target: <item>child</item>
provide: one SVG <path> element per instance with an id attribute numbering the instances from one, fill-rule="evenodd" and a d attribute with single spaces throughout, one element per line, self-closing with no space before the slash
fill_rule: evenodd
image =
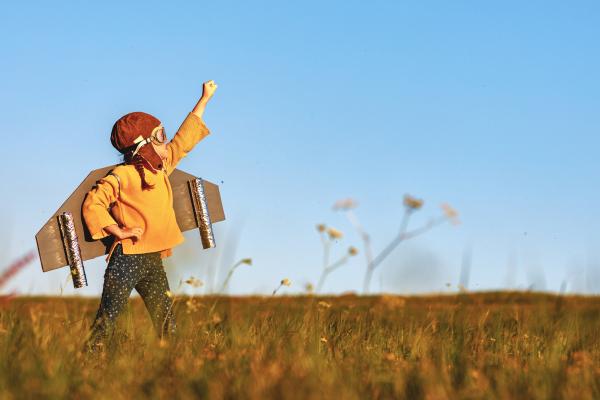
<path id="1" fill-rule="evenodd" d="M 100 305 L 87 342 L 87 349 L 96 350 L 112 334 L 116 320 L 127 303 L 131 291 L 135 288 L 143 299 L 157 333 L 161 339 L 175 332 L 175 324 L 168 282 L 161 259 L 171 255 L 171 248 L 183 242 L 184 238 L 176 222 L 171 187 L 168 177 L 176 167 L 178 163 L 196 144 L 210 133 L 202 119 L 205 107 L 217 88 L 216 84 L 211 80 L 204 83 L 202 96 L 194 108 L 188 115 L 171 141 L 166 143 L 167 137 L 160 121 L 151 115 L 141 112 L 133 112 L 122 117 L 114 124 L 111 134 L 111 144 L 123 154 L 124 163 L 116 167 L 96 184 L 88 193 L 82 207 L 83 217 L 93 239 L 100 239 L 110 235 L 114 236 L 114 242 L 109 252 Z"/>

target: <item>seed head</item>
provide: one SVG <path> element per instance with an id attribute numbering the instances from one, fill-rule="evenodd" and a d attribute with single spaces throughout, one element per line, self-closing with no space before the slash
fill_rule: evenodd
<path id="1" fill-rule="evenodd" d="M 405 206 L 406 207 L 410 210 L 412 211 L 420 209 L 423 206 L 424 202 L 422 199 L 418 199 L 409 195 L 410 194 L 405 194 L 403 202 Z"/>
<path id="2" fill-rule="evenodd" d="M 342 232 L 334 228 L 331 227 L 327 229 L 327 233 L 329 234 L 330 239 L 337 239 L 342 238 L 343 234 Z"/>
<path id="3" fill-rule="evenodd" d="M 288 287 L 291 285 L 291 281 L 287 278 L 285 278 L 281 280 L 281 285 L 285 286 L 289 286 Z"/>
<path id="4" fill-rule="evenodd" d="M 460 223 L 458 219 L 458 212 L 448 204 L 447 203 L 443 203 L 440 207 L 441 207 L 445 215 L 454 225 L 458 225 Z"/>
<path id="5" fill-rule="evenodd" d="M 193 277 L 188 278 L 185 282 L 195 288 L 203 286 L 203 282 L 200 280 L 192 276 Z"/>
<path id="6" fill-rule="evenodd" d="M 356 247 L 350 246 L 348 250 L 348 253 L 352 256 L 354 256 L 358 254 L 358 249 L 354 248 Z"/>
<path id="7" fill-rule="evenodd" d="M 345 198 L 347 199 L 342 199 L 335 202 L 333 206 L 333 210 L 347 210 L 355 208 L 358 206 L 357 202 L 355 201 L 351 198 Z"/>
<path id="8" fill-rule="evenodd" d="M 252 265 L 252 259 L 250 258 L 245 258 L 241 260 L 241 264 L 242 263 L 249 265 Z"/>
<path id="9" fill-rule="evenodd" d="M 187 310 L 186 310 L 188 314 L 196 311 L 199 310 L 200 306 L 191 298 L 186 301 Z"/>
<path id="10" fill-rule="evenodd" d="M 316 228 L 319 232 L 324 232 L 326 229 L 326 225 L 324 224 L 318 224 L 317 223 Z"/>
<path id="11" fill-rule="evenodd" d="M 305 286 L 305 290 L 310 293 L 312 293 L 314 291 L 314 287 L 312 283 L 308 282 Z"/>
<path id="12" fill-rule="evenodd" d="M 323 301 L 319 301 L 318 304 L 318 306 L 325 308 L 330 308 L 331 306 L 331 304 L 327 302 Z"/>

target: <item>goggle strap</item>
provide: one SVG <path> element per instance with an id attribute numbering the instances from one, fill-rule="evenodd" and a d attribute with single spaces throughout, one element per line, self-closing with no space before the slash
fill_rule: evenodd
<path id="1" fill-rule="evenodd" d="M 151 139 L 151 137 L 150 137 L 146 139 L 141 139 L 141 141 L 137 141 L 142 137 L 138 137 L 134 143 L 138 143 L 138 144 L 133 153 L 131 157 L 133 158 L 143 146 L 149 143 L 150 143 Z"/>
<path id="2" fill-rule="evenodd" d="M 141 135 L 137 137 L 134 141 L 135 145 L 137 142 L 137 146 L 134 151 L 131 157 L 133 158 L 139 151 L 143 146 L 151 142 L 154 137 L 156 137 L 156 132 L 161 129 L 163 129 L 163 128 L 162 124 L 160 124 L 152 130 L 151 134 L 147 139 L 143 139 Z"/>

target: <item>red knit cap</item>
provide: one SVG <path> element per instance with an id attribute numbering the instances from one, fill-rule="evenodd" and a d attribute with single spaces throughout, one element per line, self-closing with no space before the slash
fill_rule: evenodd
<path id="1" fill-rule="evenodd" d="M 143 140 L 150 137 L 154 128 L 161 124 L 160 120 L 149 114 L 142 112 L 133 112 L 123 116 L 115 122 L 111 134 L 111 143 L 121 153 L 127 155 L 127 153 L 131 154 L 136 148 L 136 139 L 141 136 Z M 153 168 L 158 169 L 162 169 L 162 161 L 151 145 L 145 145 L 140 148 L 139 153 L 144 159 L 150 163 Z"/>

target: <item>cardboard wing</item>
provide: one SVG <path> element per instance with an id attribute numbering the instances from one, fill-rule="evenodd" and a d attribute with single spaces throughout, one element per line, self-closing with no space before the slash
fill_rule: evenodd
<path id="1" fill-rule="evenodd" d="M 110 236 L 100 240 L 92 240 L 82 215 L 82 205 L 86 195 L 96 183 L 117 165 L 113 165 L 92 171 L 46 223 L 35 236 L 42 268 L 44 272 L 67 266 L 69 265 L 59 223 L 59 216 L 66 212 L 71 212 L 74 227 L 79 243 L 82 260 L 88 260 L 107 254 L 113 241 Z M 198 195 L 194 193 L 189 182 L 197 182 L 198 178 L 181 170 L 175 169 L 169 177 L 173 193 L 173 206 L 179 228 L 182 232 L 194 229 L 202 229 L 194 202 Z M 225 220 L 224 213 L 218 185 L 202 179 L 204 199 L 207 209 L 207 213 L 210 217 L 209 224 Z"/>

